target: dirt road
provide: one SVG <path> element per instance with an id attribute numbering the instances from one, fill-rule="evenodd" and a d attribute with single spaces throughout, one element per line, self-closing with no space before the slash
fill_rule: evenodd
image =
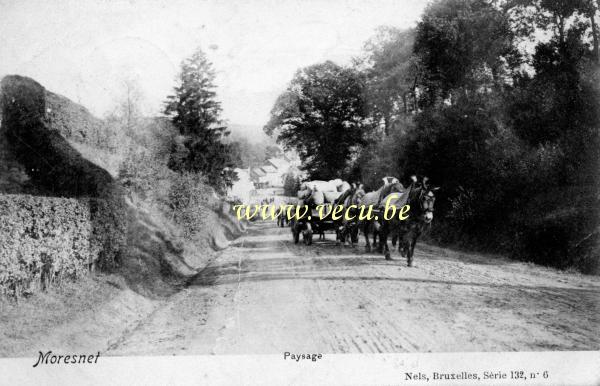
<path id="1" fill-rule="evenodd" d="M 135 328 L 111 345 L 107 355 L 157 354 L 250 354 L 294 352 L 309 353 L 344 353 L 545 350 L 600 350 L 600 281 L 594 277 L 572 274 L 497 258 L 487 258 L 419 244 L 415 256 L 415 267 L 409 268 L 396 252 L 394 261 L 385 261 L 381 256 L 364 253 L 364 248 L 336 247 L 332 239 L 310 246 L 293 245 L 289 228 L 276 228 L 272 223 L 261 223 L 252 227 L 247 235 L 239 240 L 185 289 L 172 297 Z"/>

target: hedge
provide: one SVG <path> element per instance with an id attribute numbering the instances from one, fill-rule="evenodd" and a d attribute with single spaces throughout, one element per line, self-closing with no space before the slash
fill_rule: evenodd
<path id="1" fill-rule="evenodd" d="M 115 263 L 124 244 L 124 223 L 116 210 L 110 210 L 111 204 L 105 200 L 86 198 L 82 199 L 23 195 L 0 195 L 0 294 L 15 296 L 44 289 L 52 283 L 58 283 L 67 278 L 73 279 L 84 274 L 97 265 L 109 265 Z"/>

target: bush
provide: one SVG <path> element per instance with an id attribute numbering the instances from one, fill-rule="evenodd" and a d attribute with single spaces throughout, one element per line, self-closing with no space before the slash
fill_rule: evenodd
<path id="1" fill-rule="evenodd" d="M 175 177 L 176 173 L 167 168 L 165 164 L 162 164 L 156 160 L 154 153 L 149 150 L 142 148 L 132 148 L 121 164 L 119 170 L 119 182 L 129 190 L 140 196 L 143 200 L 156 201 L 167 196 L 169 187 L 172 181 Z"/>
<path id="2" fill-rule="evenodd" d="M 550 265 L 562 268 L 574 267 L 586 273 L 600 273 L 600 250 L 598 241 L 600 240 L 598 221 L 600 217 L 600 204 L 596 189 L 589 187 L 582 187 L 557 188 L 539 194 L 531 199 L 527 206 L 522 208 L 520 220 L 514 222 L 514 247 L 512 253 L 516 258 L 546 265 Z"/>
<path id="3" fill-rule="evenodd" d="M 122 164 L 119 173 L 119 181 L 127 188 L 148 205 L 155 208 L 181 228 L 185 236 L 189 238 L 198 233 L 207 231 L 205 227 L 209 211 L 218 207 L 220 201 L 213 188 L 209 186 L 207 180 L 202 174 L 188 172 L 178 173 L 171 170 L 166 166 L 166 161 L 162 164 L 155 161 L 150 151 L 143 149 L 131 152 Z"/>
<path id="4" fill-rule="evenodd" d="M 199 233 L 209 231 L 209 227 L 217 225 L 206 221 L 215 215 L 211 209 L 216 209 L 219 204 L 219 199 L 209 185 L 208 187 L 206 178 L 199 174 L 191 173 L 184 173 L 182 174 L 176 174 L 169 191 L 169 207 L 171 211 L 171 217 L 175 222 L 183 228 L 184 234 L 188 239 Z"/>
<path id="5" fill-rule="evenodd" d="M 23 293 L 45 288 L 48 284 L 61 281 L 65 278 L 74 278 L 83 274 L 98 260 L 101 250 L 100 239 L 93 234 L 95 230 L 91 218 L 89 203 L 81 200 L 62 198 L 37 197 L 25 195 L 0 195 L 0 213 L 3 213 L 3 220 L 0 224 L 0 293 L 17 296 Z"/>
<path id="6" fill-rule="evenodd" d="M 110 200 L 90 198 L 79 199 L 22 195 L 0 195 L 0 212 L 3 220 L 0 224 L 0 294 L 18 296 L 24 292 L 32 292 L 42 289 L 53 283 L 60 283 L 64 278 L 73 279 L 82 275 L 96 266 L 103 268 L 111 268 L 119 264 L 120 256 L 125 247 L 127 227 L 124 208 L 116 206 Z"/>
<path id="7" fill-rule="evenodd" d="M 112 178 L 108 172 L 84 158 L 79 152 L 75 150 L 53 125 L 44 119 L 45 109 L 45 91 L 43 87 L 33 80 L 17 76 L 7 76 L 1 82 L 2 92 L 0 100 L 0 107 L 3 117 L 2 125 L 6 136 L 7 142 L 16 158 L 28 171 L 32 183 L 53 195 L 75 197 L 89 196 L 100 197 L 107 194 L 115 189 Z"/>
<path id="8" fill-rule="evenodd" d="M 122 255 L 125 251 L 127 247 L 127 238 L 129 209 L 118 193 L 113 196 L 101 199 L 95 198 L 91 198 L 85 199 L 89 208 L 91 221 L 93 230 L 92 243 L 99 248 L 98 261 L 98 267 L 105 269 L 112 269 L 118 267 L 122 262 Z"/>

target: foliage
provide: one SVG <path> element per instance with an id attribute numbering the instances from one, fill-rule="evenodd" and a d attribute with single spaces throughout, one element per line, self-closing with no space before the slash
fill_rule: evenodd
<path id="1" fill-rule="evenodd" d="M 369 108 L 369 113 L 377 124 L 383 124 L 384 134 L 389 135 L 395 123 L 401 121 L 402 117 L 415 110 L 415 88 L 417 84 L 418 68 L 417 59 L 412 55 L 415 30 L 401 30 L 391 27 L 380 27 L 374 37 L 368 40 L 365 45 L 366 57 L 356 64 L 365 67 L 367 103 Z"/>
<path id="2" fill-rule="evenodd" d="M 178 173 L 171 170 L 167 167 L 167 160 L 161 160 L 156 153 L 144 148 L 140 148 L 135 151 L 132 150 L 121 166 L 119 173 L 119 181 L 132 193 L 147 206 L 156 209 L 163 216 L 173 222 L 185 238 L 190 239 L 199 234 L 208 232 L 206 225 L 208 218 L 215 217 L 211 210 L 218 207 L 218 199 L 213 189 L 202 174 L 188 172 Z"/>
<path id="3" fill-rule="evenodd" d="M 281 152 L 278 146 L 269 145 L 267 142 L 251 142 L 245 137 L 234 133 L 229 137 L 232 148 L 232 152 L 234 155 L 234 161 L 237 167 L 245 169 L 250 167 L 263 165 L 266 159 L 278 156 Z"/>
<path id="4" fill-rule="evenodd" d="M 404 118 L 396 121 L 388 136 L 383 140 L 377 141 L 373 141 L 362 149 L 360 155 L 353 164 L 352 173 L 348 178 L 352 181 L 360 181 L 368 191 L 378 190 L 382 183 L 382 178 L 388 176 L 404 176 L 401 158 L 404 153 L 407 142 L 406 132 L 413 130 L 414 124 L 410 118 Z"/>
<path id="5" fill-rule="evenodd" d="M 0 195 L 0 212 L 4 214 L 0 226 L 0 294 L 19 296 L 23 293 L 29 293 L 45 288 L 52 283 L 59 284 L 65 279 L 73 279 L 86 273 L 93 265 L 108 266 L 116 262 L 124 241 L 125 233 L 121 216 L 113 216 L 109 203 L 104 200 L 27 196 L 29 195 Z"/>
<path id="6" fill-rule="evenodd" d="M 375 72 L 378 59 L 382 63 L 397 61 L 400 78 L 408 79 L 411 74 L 405 63 L 415 63 L 418 108 L 387 136 L 364 147 L 355 163 L 354 173 L 373 189 L 377 187 L 379 174 L 390 174 L 405 178 L 415 173 L 428 175 L 435 184 L 441 186 L 436 203 L 436 220 L 431 235 L 436 241 L 509 253 L 514 257 L 562 268 L 576 267 L 586 272 L 599 272 L 600 225 L 598 211 L 598 167 L 600 163 L 600 70 L 597 53 L 596 2 L 585 0 L 569 2 L 561 0 L 522 0 L 495 2 L 480 0 L 437 0 L 428 6 L 415 31 L 412 58 L 407 60 L 405 56 L 379 58 L 364 71 Z M 397 35 L 389 34 L 384 46 L 401 47 L 407 43 Z M 522 41 L 535 42 L 531 55 L 519 48 Z M 368 102 L 377 104 L 379 99 L 390 95 L 378 89 Z M 398 83 L 397 91 L 404 89 Z"/>
<path id="7" fill-rule="evenodd" d="M 169 181 L 173 178 L 175 173 L 166 167 L 166 164 L 158 161 L 154 153 L 144 148 L 141 148 L 136 150 L 132 149 L 121 164 L 119 171 L 119 181 L 130 191 L 135 193 L 143 200 L 156 200 L 164 192 L 165 186 L 169 186 Z"/>
<path id="8" fill-rule="evenodd" d="M 518 135 L 532 145 L 539 145 L 550 142 L 560 145 L 565 153 L 559 184 L 594 184 L 594 180 L 599 147 L 598 124 L 600 120 L 600 112 L 597 106 L 600 99 L 598 86 L 599 67 L 591 61 L 589 51 L 583 43 L 580 31 L 568 30 L 567 45 L 562 48 L 556 37 L 547 42 L 539 44 L 533 57 L 533 64 L 537 74 L 533 77 L 523 76 L 518 81 L 517 86 L 511 91 L 507 100 L 511 123 Z"/>
<path id="9" fill-rule="evenodd" d="M 519 59 L 519 54 L 514 44 L 515 37 L 508 16 L 487 0 L 445 0 L 431 3 L 425 11 L 422 20 L 418 23 L 414 46 L 414 52 L 420 64 L 420 86 L 422 93 L 420 102 L 424 105 L 431 105 L 460 93 L 474 92 L 502 84 L 505 74 L 514 68 Z"/>
<path id="10" fill-rule="evenodd" d="M 169 163 L 169 167 L 175 171 L 201 173 L 207 177 L 209 183 L 219 191 L 224 192 L 226 188 L 231 186 L 236 177 L 233 170 L 234 164 L 231 152 L 231 146 L 222 141 L 229 133 L 220 118 L 221 108 L 220 103 L 215 99 L 216 95 L 214 82 L 215 74 L 211 64 L 202 51 L 198 50 L 181 64 L 181 71 L 179 75 L 179 84 L 175 89 L 175 95 L 168 96 L 165 109 L 165 114 L 170 117 L 173 124 L 180 134 L 173 145 Z"/>
<path id="11" fill-rule="evenodd" d="M 341 67 L 329 61 L 299 70 L 284 93 L 279 96 L 271 112 L 270 120 L 264 129 L 268 135 L 277 135 L 277 141 L 289 149 L 296 149 L 303 163 L 303 167 L 311 178 L 328 180 L 342 176 L 357 147 L 365 143 L 365 131 L 370 130 L 370 124 L 366 117 L 366 107 L 363 97 L 364 79 L 355 69 Z"/>
<path id="12" fill-rule="evenodd" d="M 114 125 L 102 121 L 94 117 L 83 107 L 73 103 L 64 97 L 45 90 L 45 102 L 46 108 L 45 121 L 65 138 L 71 141 L 91 146 L 100 150 L 112 152 L 116 152 L 123 142 L 124 138 L 121 131 L 116 129 Z"/>
<path id="13" fill-rule="evenodd" d="M 7 142 L 13 151 L 18 161 L 27 169 L 32 182 L 46 190 L 50 194 L 68 196 L 87 196 L 102 197 L 114 188 L 113 179 L 108 172 L 86 159 L 67 142 L 60 132 L 52 127 L 52 123 L 47 120 L 46 113 L 46 91 L 41 85 L 31 79 L 18 76 L 7 76 L 1 81 L 2 91 L 0 95 L 0 108 L 3 112 L 2 124 Z"/>
<path id="14" fill-rule="evenodd" d="M 198 174 L 190 173 L 177 174 L 173 180 L 168 193 L 168 201 L 172 219 L 182 228 L 185 236 L 189 238 L 202 232 L 206 232 L 206 222 L 210 215 L 215 216 L 210 208 L 216 208 L 218 199 L 214 194 L 214 190 L 207 183 L 206 178 Z"/>
<path id="15" fill-rule="evenodd" d="M 267 145 L 265 151 L 265 157 L 264 155 L 265 160 L 267 160 L 271 158 L 278 158 L 283 156 L 283 153 L 280 147 L 275 145 Z"/>

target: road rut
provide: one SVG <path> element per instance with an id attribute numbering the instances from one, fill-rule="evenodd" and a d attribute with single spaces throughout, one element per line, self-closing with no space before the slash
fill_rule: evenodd
<path id="1" fill-rule="evenodd" d="M 600 350 L 600 280 L 596 277 L 563 272 L 520 262 L 453 251 L 422 244 L 416 247 L 414 268 L 407 267 L 405 259 L 394 253 L 394 260 L 388 262 L 380 255 L 366 253 L 362 245 L 355 248 L 335 246 L 332 236 L 311 246 L 293 245 L 290 230 L 265 222 L 252 225 L 248 234 L 239 239 L 180 292 L 170 298 L 146 319 L 111 346 L 108 355 L 269 354 L 288 352 L 305 353 L 357 353 L 489 351 Z"/>

